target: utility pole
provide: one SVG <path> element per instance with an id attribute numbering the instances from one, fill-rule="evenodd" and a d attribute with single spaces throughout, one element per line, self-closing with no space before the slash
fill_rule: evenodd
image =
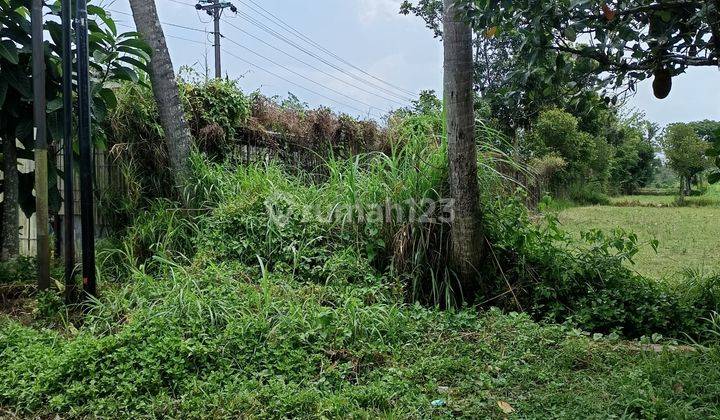
<path id="1" fill-rule="evenodd" d="M 94 221 L 93 188 L 92 175 L 93 171 L 91 150 L 89 75 L 87 6 L 87 0 L 77 0 L 76 26 L 77 30 L 78 102 L 78 135 L 80 154 L 80 183 L 81 205 L 82 245 L 82 265 L 83 287 L 86 294 L 90 296 L 96 296 L 97 292 L 95 266 Z"/>
<path id="2" fill-rule="evenodd" d="M 66 304 L 75 303 L 77 296 L 77 288 L 74 275 L 75 261 L 74 197 L 73 181 L 74 175 L 73 169 L 72 124 L 72 36 L 71 0 L 62 0 L 61 7 L 62 31 L 63 115 L 63 146 L 64 192 L 63 196 L 64 202 L 64 233 L 65 293 Z"/>
<path id="3" fill-rule="evenodd" d="M 220 13 L 221 9 L 218 8 L 219 0 L 214 0 L 213 18 L 214 24 L 214 42 L 215 64 L 215 75 L 216 79 L 222 78 L 221 62 L 220 29 Z"/>
<path id="4" fill-rule="evenodd" d="M 215 77 L 218 79 L 222 78 L 221 59 L 221 43 L 220 20 L 223 10 L 229 8 L 233 13 L 237 13 L 237 9 L 231 2 L 216 0 L 200 0 L 194 7 L 198 10 L 204 10 L 209 15 L 213 17 L 214 25 L 214 41 L 215 63 Z"/>
<path id="5" fill-rule="evenodd" d="M 32 63 L 34 106 L 35 167 L 36 218 L 37 240 L 38 284 L 39 290 L 47 290 L 50 285 L 49 265 L 50 259 L 48 199 L 48 156 L 46 130 L 46 103 L 45 80 L 45 68 L 43 28 L 42 0 L 33 0 L 31 13 L 32 39 Z"/>

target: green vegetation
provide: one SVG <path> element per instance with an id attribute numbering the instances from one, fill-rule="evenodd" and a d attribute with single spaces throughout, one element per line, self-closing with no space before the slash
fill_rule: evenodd
<path id="1" fill-rule="evenodd" d="M 136 139 L 117 153 L 125 168 L 121 206 L 106 209 L 119 220 L 115 236 L 99 247 L 101 296 L 88 304 L 85 315 L 62 305 L 57 291 L 13 300 L 12 316 L 0 317 L 0 406 L 19 416 L 46 415 L 137 417 L 142 416 L 378 416 L 425 417 L 431 415 L 502 416 L 512 410 L 523 417 L 562 412 L 566 418 L 600 413 L 672 416 L 680 412 L 714 415 L 716 351 L 719 277 L 698 275 L 672 284 L 647 279 L 628 269 L 628 262 L 642 254 L 642 239 L 629 232 L 587 230 L 578 238 L 566 233 L 552 217 L 539 224 L 525 206 L 526 192 L 498 167 L 522 174 L 529 171 L 501 149 L 509 143 L 500 132 L 481 124 L 477 132 L 483 225 L 488 251 L 481 271 L 490 290 L 475 307 L 458 303 L 454 273 L 448 269 L 449 225 L 443 206 L 426 207 L 427 200 L 438 203 L 448 194 L 446 144 L 428 139 L 442 138 L 442 108 L 420 104 L 395 114 L 384 131 L 366 133 L 381 150 L 353 155 L 343 130 L 363 125 L 323 111 L 299 110 L 314 137 L 330 139 L 333 152 L 310 173 L 278 160 L 250 165 L 238 164 L 236 145 L 224 136 L 223 119 L 212 121 L 194 115 L 196 137 L 209 126 L 219 142 L 198 143 L 205 153 L 193 155 L 191 181 L 184 187 L 189 212 L 175 199 L 150 151 L 162 153 L 152 105 L 142 88 L 126 87 L 119 91 L 118 107 L 108 120 L 116 139 Z M 278 128 L 293 121 L 284 105 L 242 95 L 230 81 L 184 86 L 186 103 L 201 103 L 213 89 L 234 92 L 233 117 Z M 212 144 L 225 149 L 229 158 L 221 161 Z M 677 346 L 673 340 L 696 341 L 702 345 Z M 393 206 L 390 217 L 382 211 L 388 203 Z"/>
<path id="2" fill-rule="evenodd" d="M 517 417 L 607 417 L 629 415 L 648 417 L 718 416 L 720 354 L 716 348 L 653 347 L 640 343 L 626 343 L 611 337 L 590 337 L 568 327 L 538 325 L 524 315 L 506 315 L 495 310 L 480 314 L 472 310 L 449 312 L 397 304 L 376 282 L 350 284 L 337 280 L 326 285 L 310 284 L 230 264 L 199 269 L 172 268 L 170 281 L 161 281 L 143 273 L 134 273 L 132 286 L 122 288 L 95 308 L 82 331 L 63 335 L 47 330 L 34 330 L 3 320 L 0 341 L 4 369 L 0 370 L 0 408 L 3 404 L 18 416 L 63 413 L 73 417 L 100 416 L 135 418 L 139 416 L 199 418 L 216 417 L 402 417 L 457 416 L 502 418 L 511 408 Z M 135 308 L 131 314 L 118 313 L 115 302 Z"/>
<path id="3" fill-rule="evenodd" d="M 585 235 L 586 253 L 552 245 L 565 237 L 556 227 L 542 228 L 530 223 L 522 205 L 493 194 L 482 199 L 491 216 L 486 226 L 495 255 L 511 282 L 524 270 L 546 280 L 533 286 L 516 284 L 517 302 L 506 293 L 492 303 L 510 307 L 518 302 L 536 316 L 568 321 L 565 326 L 537 324 L 528 315 L 470 308 L 443 310 L 414 303 L 413 290 L 426 288 L 443 299 L 441 285 L 424 283 L 437 268 L 421 244 L 437 233 L 417 225 L 385 225 L 376 222 L 354 223 L 346 217 L 325 222 L 306 217 L 306 205 L 369 204 L 438 190 L 444 167 L 443 148 L 409 143 L 402 153 L 392 156 L 370 155 L 330 162 L 328 181 L 311 185 L 273 165 L 242 167 L 232 171 L 196 156 L 194 163 L 193 203 L 208 210 L 195 216 L 178 210 L 175 202 L 155 201 L 118 240 L 102 248 L 102 297 L 92 302 L 82 324 L 69 324 L 73 317 L 51 294 L 40 298 L 26 326 L 7 316 L 0 318 L 0 406 L 17 416 L 62 414 L 70 416 L 155 417 L 259 416 L 266 417 L 368 416 L 423 417 L 435 415 L 501 418 L 511 412 L 522 417 L 648 416 L 717 415 L 718 377 L 717 322 L 701 320 L 711 316 L 707 304 L 717 309 L 717 278 L 676 290 L 660 289 L 623 269 L 621 262 L 635 251 L 633 238 L 618 235 L 608 239 L 597 233 Z M 427 116 L 409 118 L 397 131 L 408 142 L 432 125 Z M 677 346 L 656 332 L 682 337 L 679 331 L 693 332 L 709 346 Z M 411 253 L 401 274 L 388 269 L 388 250 L 399 248 Z M 481 179 L 486 192 L 501 180 L 484 161 Z M 425 232 L 416 243 L 389 241 L 400 231 L 415 235 Z M 582 333 L 573 323 L 609 335 Z M 403 169 L 421 162 L 429 166 L 418 172 Z M 619 334 L 644 338 L 635 342 L 622 341 Z M 271 214 L 288 216 L 274 224 Z"/>
<path id="4" fill-rule="evenodd" d="M 681 196 L 683 197 L 690 194 L 693 179 L 704 170 L 708 167 L 709 163 L 705 155 L 709 147 L 709 143 L 702 139 L 698 134 L 690 125 L 684 124 L 672 124 L 666 128 L 665 132 L 662 138 L 663 149 L 668 160 L 669 165 L 681 178 Z"/>
<path id="5" fill-rule="evenodd" d="M 645 190 L 646 194 L 614 197 L 602 206 L 579 207 L 574 203 L 553 200 L 547 210 L 557 212 L 563 227 L 576 234 L 589 229 L 599 229 L 611 231 L 619 227 L 637 233 L 640 243 L 648 243 L 654 239 L 660 242 L 656 251 L 651 246 L 640 247 L 638 254 L 633 259 L 632 269 L 649 278 L 674 280 L 698 273 L 708 274 L 720 271 L 720 264 L 715 256 L 719 241 L 720 233 L 715 222 L 720 214 L 720 185 L 709 185 L 703 193 L 687 197 L 681 201 L 678 197 L 676 187 L 669 190 Z"/>
<path id="6" fill-rule="evenodd" d="M 635 265 L 631 267 L 647 277 L 658 279 L 675 279 L 692 270 L 708 273 L 720 271 L 720 262 L 717 258 L 717 250 L 720 246 L 720 226 L 715 222 L 720 216 L 720 207 L 673 207 L 653 208 L 657 201 L 669 201 L 668 205 L 672 204 L 673 197 L 638 196 L 639 199 L 649 199 L 650 206 L 632 207 L 612 207 L 608 206 L 571 208 L 561 212 L 559 216 L 563 226 L 575 233 L 593 228 L 611 231 L 620 226 L 637 234 L 640 242 L 646 243 L 655 239 L 660 242 L 656 252 L 649 246 L 641 247 L 634 259 Z"/>
<path id="7" fill-rule="evenodd" d="M 668 96 L 673 76 L 694 65 L 712 65 L 709 18 L 720 16 L 720 3 L 678 6 L 634 0 L 635 7 L 622 12 L 599 0 L 563 2 L 520 0 L 497 5 L 480 1 L 465 9 L 472 22 L 453 21 L 455 40 L 446 44 L 449 86 L 463 86 L 464 102 L 443 108 L 443 101 L 427 90 L 408 107 L 390 112 L 382 123 L 354 118 L 323 107 L 312 109 L 292 94 L 286 99 L 242 92 L 235 81 L 202 79 L 186 68 L 178 85 L 181 103 L 158 100 L 175 94 L 176 85 L 154 96 L 143 74 L 148 47 L 133 34 L 118 35 L 101 7 L 93 7 L 92 39 L 94 72 L 117 80 L 94 81 L 96 131 L 120 172 L 98 199 L 112 231 L 97 246 L 99 294 L 76 306 L 63 303 L 63 282 L 42 293 L 33 289 L 35 260 L 19 257 L 0 263 L 0 418 L 452 418 L 720 418 L 720 227 L 720 187 L 717 182 L 718 122 L 673 123 L 662 133 L 640 113 L 625 115 L 617 88 L 635 89 L 635 82 L 653 75 L 656 97 Z M 26 1 L 0 0 L 0 8 L 19 25 L 0 44 L 0 107 L 27 107 L 27 79 L 17 66 L 27 67 Z M 439 36 L 442 10 L 452 10 L 452 1 L 421 0 L 402 3 L 401 12 L 419 14 Z M 14 172 L 15 137 L 27 144 L 29 129 L 0 116 L 5 173 Z M 173 156 L 172 127 L 157 109 L 173 114 L 193 138 L 192 153 Z M 57 114 L 57 73 L 51 65 L 49 114 Z M 468 62 L 474 41 L 476 102 L 473 109 Z M 163 41 L 152 47 L 171 66 Z M 56 42 L 48 44 L 51 64 L 57 64 Z M 147 23 L 161 39 L 160 21 Z M 56 39 L 58 25 L 49 20 L 48 31 Z M 170 168 L 189 168 L 176 178 Z M 582 46 L 588 35 L 599 42 Z"/>

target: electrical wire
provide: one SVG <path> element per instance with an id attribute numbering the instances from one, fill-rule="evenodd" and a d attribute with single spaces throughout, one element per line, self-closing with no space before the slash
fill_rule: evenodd
<path id="1" fill-rule="evenodd" d="M 357 99 L 335 89 L 322 84 L 294 70 L 247 47 L 246 47 L 230 38 L 224 36 L 223 38 L 240 48 L 241 48 L 291 73 L 307 81 L 319 86 L 345 98 L 366 106 L 370 108 L 381 109 L 361 100 Z"/>
<path id="2" fill-rule="evenodd" d="M 416 96 L 416 93 L 393 84 L 371 74 L 363 69 L 358 67 L 329 50 L 283 20 L 276 15 L 264 8 L 253 0 L 247 0 L 250 3 L 256 7 L 257 9 L 245 2 L 246 0 L 236 0 L 260 14 L 264 14 L 269 20 L 273 20 L 280 26 L 286 28 L 286 31 L 294 34 L 301 39 L 317 48 L 341 62 L 366 75 L 386 85 L 394 88 L 401 92 L 414 96 Z"/>
<path id="3" fill-rule="evenodd" d="M 234 58 L 260 70 L 286 82 L 305 90 L 325 99 L 354 110 L 364 114 L 367 112 L 361 109 L 334 99 L 290 80 L 250 61 L 240 57 L 225 49 L 222 49 L 223 52 Z M 377 118 L 382 118 L 382 116 L 368 112 L 368 114 L 372 115 Z M 376 107 L 372 107 L 373 109 L 377 109 Z"/>
<path id="4" fill-rule="evenodd" d="M 414 97 L 416 93 L 400 87 L 375 76 L 337 55 L 312 39 L 271 12 L 261 6 L 253 0 L 247 0 L 250 4 L 247 3 L 243 0 L 236 0 L 252 10 L 257 14 L 273 22 L 287 32 L 297 37 L 344 64 L 377 81 L 395 89 L 405 95 L 410 95 Z M 392 95 L 406 102 L 414 99 L 397 95 L 395 93 L 375 84 L 351 74 L 329 63 L 317 56 L 303 49 L 286 39 L 284 41 L 330 66 L 344 74 L 351 77 L 356 80 L 370 85 L 387 94 Z M 284 37 L 256 20 L 247 14 L 240 12 L 246 20 L 277 37 L 281 39 Z M 350 85 L 367 93 L 375 95 L 402 105 L 405 102 L 399 102 L 368 91 L 354 85 Z M 174 3 L 194 7 L 195 5 L 179 0 L 168 0 Z M 334 76 L 329 76 L 337 79 L 346 84 L 348 83 Z M 226 20 L 224 21 L 237 29 L 237 27 Z M 299 61 L 301 61 L 296 58 L 284 52 L 283 53 Z M 209 23 L 202 21 L 198 14 L 198 19 L 204 24 Z"/>
<path id="5" fill-rule="evenodd" d="M 366 114 L 382 120 L 382 116 L 371 111 L 373 109 L 381 110 L 381 109 L 368 104 L 370 109 L 369 112 L 333 98 L 284 77 L 276 73 L 237 55 L 226 49 L 221 50 L 228 55 L 249 65 L 263 72 L 268 74 L 304 90 L 325 99 L 337 104 L 356 111 L 362 114 Z M 196 44 L 205 45 L 204 42 L 169 34 L 166 37 Z M 179 26 L 183 29 L 196 29 L 183 27 L 180 25 L 170 24 L 166 22 L 160 22 L 164 25 L 173 26 Z M 119 24 L 122 26 L 132 28 L 130 25 Z M 224 38 L 231 42 L 235 43 L 234 41 L 228 38 Z"/>
<path id="6" fill-rule="evenodd" d="M 242 29 L 227 19 L 223 19 L 223 22 L 245 35 L 250 37 L 276 51 L 293 59 L 298 62 L 311 68 L 348 86 L 352 87 L 366 93 L 382 99 L 402 106 L 406 104 L 406 102 L 402 102 L 374 92 L 352 83 L 323 70 L 318 67 L 267 42 L 261 38 L 254 35 L 253 34 Z"/>
<path id="7" fill-rule="evenodd" d="M 362 83 L 372 86 L 376 89 L 386 94 L 407 102 L 413 101 L 414 99 L 410 97 L 401 95 L 390 90 L 380 85 L 349 72 L 335 64 L 305 48 L 265 25 L 243 12 L 237 12 L 238 16 L 256 26 L 265 32 L 295 48 L 331 67 L 339 72 L 356 80 Z"/>
<path id="8" fill-rule="evenodd" d="M 161 24 L 173 27 L 175 27 L 191 31 L 199 32 L 204 33 L 208 33 L 205 30 L 177 24 L 162 21 Z M 132 13 L 108 9 L 112 13 L 116 13 L 129 16 L 132 16 Z"/>

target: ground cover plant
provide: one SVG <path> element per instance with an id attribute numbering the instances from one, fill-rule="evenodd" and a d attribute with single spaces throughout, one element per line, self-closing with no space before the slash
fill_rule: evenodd
<path id="1" fill-rule="evenodd" d="M 34 258 L 12 258 L 3 246 L 0 267 L 0 418 L 720 418 L 720 277 L 712 253 L 717 248 L 718 188 L 718 122 L 673 123 L 662 131 L 640 112 L 624 112 L 623 97 L 649 76 L 657 98 L 667 97 L 674 77 L 692 66 L 717 64 L 719 34 L 706 18 L 720 17 L 720 3 L 654 4 L 641 0 L 628 10 L 598 1 L 550 2 L 533 0 L 509 2 L 403 1 L 400 13 L 420 16 L 444 43 L 444 101 L 430 90 L 379 120 L 352 117 L 322 106 L 313 109 L 290 92 L 286 98 L 243 92 L 230 77 L 210 79 L 184 67 L 176 78 L 163 27 L 193 28 L 159 20 L 155 1 L 129 0 L 138 33 L 119 34 L 102 5 L 89 6 L 103 23 L 90 34 L 91 48 L 107 40 L 108 56 L 95 50 L 93 72 L 103 78 L 94 88 L 95 137 L 114 167 L 97 197 L 110 234 L 97 242 L 99 293 L 78 304 L 57 269 L 51 290 L 36 291 Z M 0 101 L 13 92 L 30 97 L 27 79 L 11 75 L 13 66 L 29 67 L 28 0 L 0 0 L 0 8 L 18 24 L 2 30 Z M 18 125 L 3 128 L 4 208 L 17 212 L 11 193 L 16 137 L 28 140 L 30 123 Z M 58 116 L 58 89 L 50 89 L 49 115 Z M 57 53 L 58 25 L 50 18 L 51 53 Z M 237 11 L 228 1 L 197 6 L 208 9 Z M 16 229 L 3 222 L 3 238 L 17 240 Z M 50 60 L 49 80 L 59 81 L 57 60 Z M 308 46 L 320 46 L 287 24 Z M 32 192 L 32 181 L 23 175 L 23 192 Z M 17 217 L 5 210 L 2 217 L 16 226 Z"/>
<path id="2" fill-rule="evenodd" d="M 445 243 L 442 223 L 428 224 L 392 219 L 355 218 L 339 208 L 372 208 L 372 204 L 443 196 L 446 165 L 443 143 L 428 142 L 438 116 L 419 115 L 407 118 L 389 134 L 405 146 L 388 154 L 374 153 L 327 161 L 328 178 L 320 183 L 286 172 L 280 164 L 235 165 L 214 162 L 198 154 L 193 159 L 194 182 L 186 188 L 195 212 L 186 212 L 172 200 L 153 200 L 123 234 L 100 249 L 102 296 L 91 304 L 82 324 L 50 297 L 40 301 L 31 319 L 0 318 L 0 406 L 10 416 L 62 414 L 71 417 L 203 416 L 314 417 L 425 417 L 433 415 L 479 417 L 677 416 L 689 413 L 704 417 L 717 415 L 717 327 L 711 311 L 717 310 L 717 278 L 673 288 L 641 278 L 623 266 L 626 259 L 637 254 L 637 239 L 631 235 L 588 232 L 579 248 L 551 218 L 546 224 L 533 223 L 514 184 L 494 169 L 498 153 L 490 148 L 480 159 L 485 226 L 492 257 L 485 270 L 496 292 L 484 306 L 505 309 L 452 308 L 452 275 L 443 271 L 436 250 Z M 702 345 L 680 345 L 671 339 L 700 341 Z"/>

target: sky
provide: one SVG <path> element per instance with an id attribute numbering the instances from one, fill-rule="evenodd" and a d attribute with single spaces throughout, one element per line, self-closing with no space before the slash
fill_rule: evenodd
<path id="1" fill-rule="evenodd" d="M 232 0 L 239 10 L 237 16 L 227 9 L 221 27 L 223 51 L 223 74 L 238 79 L 241 87 L 248 92 L 258 90 L 264 94 L 286 96 L 290 92 L 313 107 L 323 105 L 356 116 L 378 116 L 390 109 L 408 104 L 414 93 L 424 90 L 442 91 L 442 45 L 418 17 L 398 15 L 400 0 Z M 645 112 L 649 120 L 664 125 L 672 122 L 708 119 L 720 120 L 720 68 L 695 68 L 674 79 L 673 91 L 666 100 L 654 99 L 649 81 L 638 84 L 638 93 L 626 104 L 629 108 Z M 211 17 L 193 8 L 194 0 L 155 0 L 165 32 L 174 66 L 191 66 L 201 74 L 205 74 L 206 60 L 210 64 L 209 75 L 213 74 L 213 58 L 212 43 L 202 30 L 212 31 Z M 127 0 L 112 0 L 109 7 L 122 30 L 133 30 L 132 18 L 126 15 L 130 10 Z M 336 56 L 330 56 L 314 45 L 276 25 L 257 5 L 276 16 L 308 38 Z M 262 25 L 281 37 L 276 37 L 262 29 Z"/>

